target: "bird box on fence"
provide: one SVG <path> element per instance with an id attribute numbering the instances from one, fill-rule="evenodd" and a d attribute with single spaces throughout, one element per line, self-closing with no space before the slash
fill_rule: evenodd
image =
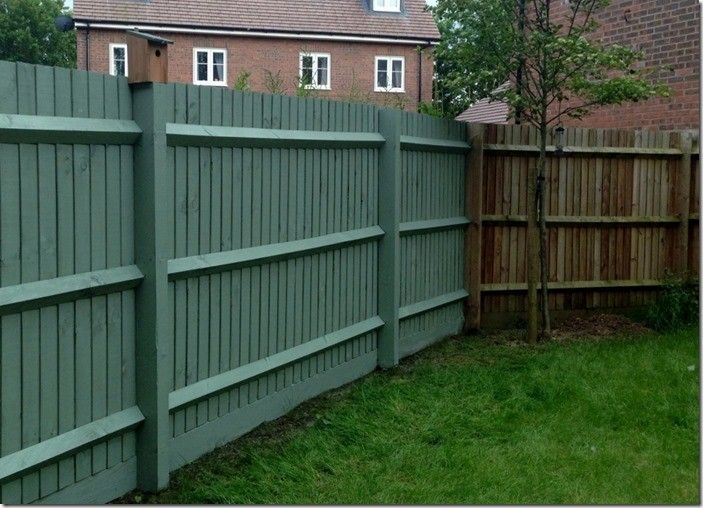
<path id="1" fill-rule="evenodd" d="M 127 30 L 127 43 L 129 68 L 128 77 L 129 83 L 141 83 L 148 82 L 165 83 L 168 79 L 168 45 L 174 42 L 154 35 L 133 30 Z"/>

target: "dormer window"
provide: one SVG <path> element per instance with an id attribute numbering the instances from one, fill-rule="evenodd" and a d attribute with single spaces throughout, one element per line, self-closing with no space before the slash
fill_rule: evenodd
<path id="1" fill-rule="evenodd" d="M 400 12 L 400 0 L 373 0 L 373 10 L 383 12 Z"/>

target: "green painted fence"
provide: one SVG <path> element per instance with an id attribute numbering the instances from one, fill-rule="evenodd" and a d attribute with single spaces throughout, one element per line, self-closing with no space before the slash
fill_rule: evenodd
<path id="1" fill-rule="evenodd" d="M 464 124 L 372 106 L 181 85 L 128 85 L 125 79 L 62 69 L 0 62 L 0 358 L 1 362 L 0 479 L 3 503 L 106 502 L 136 487 L 154 491 L 167 486 L 170 472 L 320 393 L 359 378 L 376 368 L 396 365 L 400 359 L 461 328 L 464 290 L 465 176 L 469 148 Z"/>
<path id="2" fill-rule="evenodd" d="M 125 80 L 63 69 L 0 62 L 0 450 L 0 478 L 3 503 L 27 503 L 39 500 L 50 503 L 105 501 L 136 485 L 136 430 L 144 418 L 136 404 L 135 345 L 135 289 L 144 277 L 134 260 L 133 146 L 142 130 L 132 120 L 132 96 Z"/>

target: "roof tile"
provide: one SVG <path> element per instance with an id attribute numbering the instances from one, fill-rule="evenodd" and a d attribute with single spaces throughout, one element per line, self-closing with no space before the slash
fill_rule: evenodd
<path id="1" fill-rule="evenodd" d="M 439 33 L 432 17 L 425 7 L 425 0 L 403 0 L 403 12 L 399 14 L 374 12 L 368 8 L 370 0 L 136 0 L 74 0 L 74 17 L 81 21 L 168 25 L 243 30 L 252 30 L 389 37 L 435 40 L 439 39 Z"/>

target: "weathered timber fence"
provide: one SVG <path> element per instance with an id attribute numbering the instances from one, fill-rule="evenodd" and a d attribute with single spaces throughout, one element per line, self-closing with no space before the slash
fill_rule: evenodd
<path id="1" fill-rule="evenodd" d="M 689 132 L 657 132 L 567 128 L 565 135 L 563 154 L 555 154 L 555 141 L 550 139 L 547 179 L 547 213 L 549 254 L 550 306 L 558 317 L 589 309 L 628 309 L 644 305 L 657 294 L 667 272 L 697 276 L 698 267 L 699 201 L 699 154 L 697 134 Z M 481 188 L 480 202 L 474 201 L 474 207 L 481 210 L 481 223 L 472 227 L 473 244 L 481 253 L 468 252 L 477 275 L 468 287 L 471 293 L 468 320 L 475 326 L 482 320 L 484 325 L 514 324 L 524 315 L 526 286 L 525 267 L 527 167 L 537 161 L 537 132 L 526 126 L 472 126 L 474 177 L 478 179 L 471 188 Z"/>
<path id="2" fill-rule="evenodd" d="M 108 501 L 138 486 L 152 491 L 165 487 L 173 470 L 317 394 L 362 376 L 380 365 L 385 367 L 462 327 L 461 301 L 465 298 L 464 231 L 468 221 L 464 187 L 468 149 L 466 125 L 377 107 L 181 85 L 144 85 L 129 87 L 123 78 L 0 61 L 0 484 L 3 503 L 96 503 Z"/>

